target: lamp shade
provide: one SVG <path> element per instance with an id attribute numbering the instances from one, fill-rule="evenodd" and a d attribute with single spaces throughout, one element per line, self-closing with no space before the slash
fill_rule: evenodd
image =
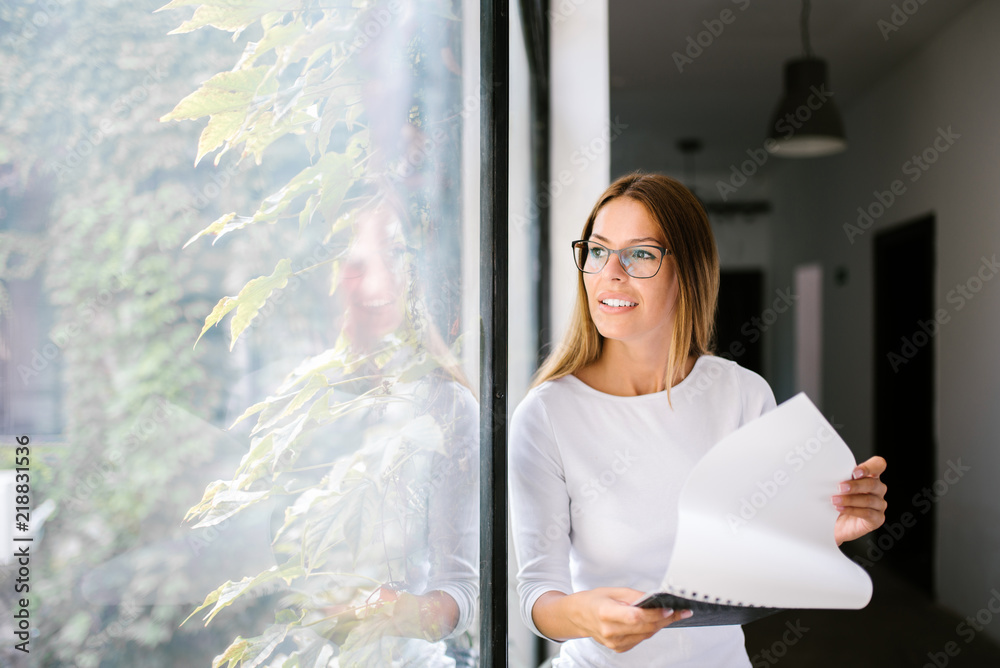
<path id="1" fill-rule="evenodd" d="M 842 120 L 827 84 L 827 63 L 819 58 L 806 57 L 786 62 L 784 73 L 784 95 L 772 117 L 768 132 L 769 141 L 765 142 L 766 149 L 774 155 L 784 157 L 818 157 L 837 153 L 847 148 Z"/>

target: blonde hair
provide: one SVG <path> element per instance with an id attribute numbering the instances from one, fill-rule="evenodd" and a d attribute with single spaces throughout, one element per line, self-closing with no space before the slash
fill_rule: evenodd
<path id="1" fill-rule="evenodd" d="M 719 264 L 714 238 L 706 213 L 697 198 L 679 182 L 661 174 L 644 174 L 636 172 L 620 178 L 610 185 L 595 204 L 587 220 L 580 238 L 589 240 L 597 214 L 609 202 L 620 197 L 627 197 L 642 204 L 661 230 L 671 253 L 664 260 L 673 261 L 678 290 L 674 324 L 669 347 L 665 381 L 669 400 L 669 389 L 679 369 L 683 368 L 689 356 L 712 354 L 715 315 L 719 284 Z M 602 353 L 604 337 L 599 333 L 591 316 L 583 276 L 580 272 L 575 308 L 568 329 L 561 342 L 546 359 L 534 376 L 532 386 L 571 374 L 597 361 Z"/>

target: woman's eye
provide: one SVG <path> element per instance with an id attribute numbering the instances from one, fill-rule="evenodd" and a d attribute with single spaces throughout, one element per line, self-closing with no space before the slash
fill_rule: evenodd
<path id="1" fill-rule="evenodd" d="M 590 255 L 595 258 L 601 258 L 606 249 L 596 246 L 590 246 Z"/>
<path id="2" fill-rule="evenodd" d="M 633 260 L 650 260 L 655 259 L 653 254 L 649 251 L 644 249 L 635 249 L 629 254 Z"/>

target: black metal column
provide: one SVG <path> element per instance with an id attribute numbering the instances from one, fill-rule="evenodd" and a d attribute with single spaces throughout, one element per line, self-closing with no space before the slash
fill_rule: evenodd
<path id="1" fill-rule="evenodd" d="M 507 390 L 508 184 L 509 13 L 507 0 L 484 0 L 481 4 L 481 219 L 480 223 L 482 260 L 480 279 L 480 304 L 482 323 L 480 432 L 481 474 L 481 647 L 483 668 L 499 668 L 507 664 L 507 530 L 506 497 L 507 482 L 506 449 Z"/>
<path id="2" fill-rule="evenodd" d="M 552 196 L 550 159 L 551 137 L 550 112 L 550 56 L 551 30 L 548 15 L 550 0 L 520 0 L 521 14 L 530 74 L 529 96 L 530 110 L 531 181 L 529 197 L 536 205 L 537 214 L 532 221 L 532 238 L 535 254 L 533 278 L 535 282 L 536 364 L 540 366 L 551 350 L 551 244 L 550 239 Z"/>
<path id="3" fill-rule="evenodd" d="M 550 62 L 551 29 L 549 18 L 549 0 L 520 0 L 521 17 L 530 75 L 529 91 L 530 115 L 530 146 L 531 154 L 529 199 L 537 205 L 531 208 L 535 213 L 531 222 L 531 238 L 534 254 L 532 277 L 535 289 L 536 360 L 536 368 L 542 364 L 552 349 L 551 316 L 551 221 L 552 193 L 550 167 L 551 133 L 550 112 L 551 107 Z M 547 657 L 549 642 L 540 637 L 535 637 L 535 664 L 541 664 Z"/>

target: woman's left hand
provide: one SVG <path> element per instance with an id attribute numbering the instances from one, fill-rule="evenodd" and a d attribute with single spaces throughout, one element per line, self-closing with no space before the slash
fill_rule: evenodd
<path id="1" fill-rule="evenodd" d="M 437 590 L 421 595 L 416 595 L 384 585 L 372 593 L 377 595 L 377 599 L 358 607 L 343 605 L 323 608 L 324 620 L 336 620 L 336 625 L 326 632 L 326 637 L 337 645 L 343 645 L 351 633 L 369 643 L 382 636 L 392 636 L 423 639 L 433 643 L 452 633 L 459 619 L 458 605 L 450 595 Z"/>
<path id="2" fill-rule="evenodd" d="M 855 467 L 852 480 L 842 482 L 839 493 L 832 497 L 833 504 L 840 512 L 835 525 L 835 537 L 837 544 L 856 539 L 880 527 L 885 522 L 885 510 L 887 506 L 885 499 L 886 485 L 880 481 L 879 476 L 886 470 L 886 461 L 881 457 L 875 456 Z"/>

